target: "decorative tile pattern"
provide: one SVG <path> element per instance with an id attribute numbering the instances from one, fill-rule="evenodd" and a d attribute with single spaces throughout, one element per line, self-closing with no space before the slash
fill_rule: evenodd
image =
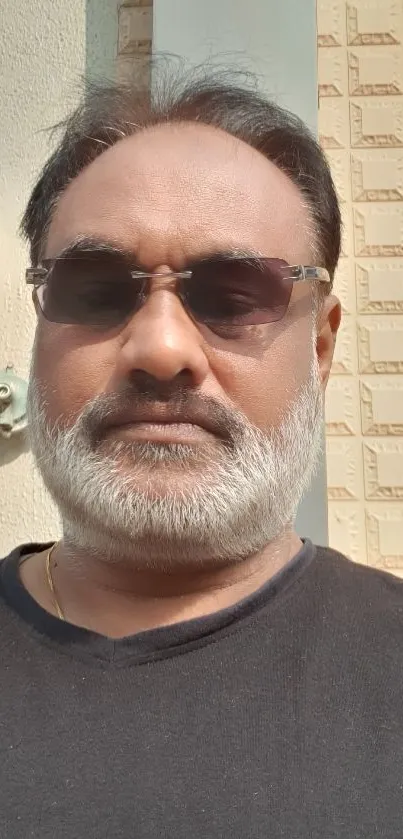
<path id="1" fill-rule="evenodd" d="M 327 456 L 328 494 L 329 500 L 360 500 L 362 493 L 362 471 L 357 466 L 362 456 L 360 442 L 356 437 L 328 437 L 327 442 Z"/>
<path id="2" fill-rule="evenodd" d="M 403 499 L 403 438 L 398 439 L 376 439 L 365 442 L 363 448 L 364 466 L 365 498 L 373 500 L 378 499 L 394 500 Z"/>
<path id="3" fill-rule="evenodd" d="M 341 97 L 346 87 L 347 79 L 347 62 L 345 52 L 337 47 L 333 47 L 318 51 L 319 96 L 323 97 Z"/>
<path id="4" fill-rule="evenodd" d="M 342 322 L 337 338 L 332 370 L 334 374 L 351 374 L 355 373 L 357 369 L 356 350 L 356 342 L 355 323 L 351 316 L 345 315 Z"/>
<path id="5" fill-rule="evenodd" d="M 118 81 L 123 84 L 130 83 L 135 79 L 138 88 L 148 89 L 150 82 L 150 70 L 149 57 L 145 52 L 142 56 L 140 52 L 135 55 L 126 54 L 119 56 L 116 67 L 116 73 Z"/>
<path id="6" fill-rule="evenodd" d="M 344 99 L 328 97 L 320 97 L 319 102 L 318 122 L 320 143 L 324 149 L 331 149 L 346 148 L 349 144 L 349 139 L 350 127 L 348 102 Z"/>
<path id="7" fill-rule="evenodd" d="M 357 0 L 347 5 L 347 44 L 355 46 L 366 46 L 395 45 L 400 43 L 400 35 L 402 27 L 402 10 L 401 3 L 396 0 Z"/>
<path id="8" fill-rule="evenodd" d="M 343 322 L 326 400 L 326 419 L 330 542 L 353 558 L 403 575 L 403 99 L 403 0 L 336 0 L 332 3 L 319 1 L 318 11 L 319 45 L 319 137 L 327 156 L 342 204 L 342 215 L 345 226 L 341 262 L 335 278 L 334 289 L 342 300 Z"/>
<path id="9" fill-rule="evenodd" d="M 394 316 L 371 316 L 365 316 L 358 321 L 358 334 L 359 368 L 360 373 L 403 373 L 403 319 L 400 315 Z"/>
<path id="10" fill-rule="evenodd" d="M 350 156 L 348 150 L 337 150 L 329 149 L 327 152 L 327 158 L 332 171 L 333 180 L 335 184 L 339 199 L 342 202 L 351 201 L 351 188 L 350 183 L 351 179 L 350 172 Z"/>
<path id="11" fill-rule="evenodd" d="M 354 208 L 354 228 L 355 250 L 356 256 L 365 256 L 384 257 L 403 256 L 403 204 L 395 202 L 387 202 L 383 204 L 363 204 Z"/>
<path id="12" fill-rule="evenodd" d="M 327 435 L 352 435 L 359 434 L 360 426 L 359 391 L 359 382 L 352 376 L 347 377 L 332 375 L 328 384 L 326 396 L 325 410 L 326 424 L 326 431 Z"/>
<path id="13" fill-rule="evenodd" d="M 359 502 L 345 501 L 337 501 L 329 500 L 328 510 L 329 532 L 329 537 L 330 545 L 336 548 L 345 555 L 357 562 L 366 565 L 368 564 L 367 553 L 365 523 L 365 513 L 363 505 Z"/>
<path id="14" fill-rule="evenodd" d="M 334 292 L 338 297 L 342 305 L 343 315 L 348 314 L 354 314 L 357 306 L 354 282 L 355 272 L 355 266 L 352 258 L 340 258 L 333 285 Z M 364 289 L 362 293 L 364 294 Z"/>
<path id="15" fill-rule="evenodd" d="M 361 314 L 372 314 L 403 313 L 403 260 L 393 259 L 385 260 L 368 260 L 360 259 L 356 264 L 357 309 Z"/>
<path id="16" fill-rule="evenodd" d="M 119 21 L 118 54 L 122 55 L 126 53 L 133 54 L 140 52 L 144 52 L 149 53 L 151 49 L 152 27 L 152 6 L 132 6 L 121 6 L 119 10 Z"/>
<path id="17" fill-rule="evenodd" d="M 362 377 L 360 382 L 362 431 L 363 435 L 396 436 L 403 436 L 403 376 L 399 375 L 394 376 L 379 375 L 375 376 Z"/>
<path id="18" fill-rule="evenodd" d="M 403 146 L 403 101 L 397 97 L 386 97 L 382 98 L 369 98 L 350 102 L 350 115 L 351 143 L 352 147 L 391 148 Z"/>
<path id="19" fill-rule="evenodd" d="M 376 51 L 371 47 L 362 47 L 361 50 L 349 50 L 348 55 L 348 65 L 349 95 L 354 96 L 383 96 L 403 94 L 403 56 L 400 48 L 380 48 Z M 333 59 L 335 72 L 339 72 L 337 68 L 342 62 L 341 56 L 337 63 Z"/>
<path id="20" fill-rule="evenodd" d="M 399 502 L 367 503 L 366 512 L 366 527 L 368 550 L 368 560 L 370 565 L 403 576 L 403 543 L 402 539 L 403 525 L 403 505 Z"/>
<path id="21" fill-rule="evenodd" d="M 346 44 L 346 18 L 345 11 L 341 4 L 334 0 L 318 0 L 317 7 L 318 39 L 318 47 L 337 47 Z"/>
<path id="22" fill-rule="evenodd" d="M 353 222 L 351 202 L 345 202 L 340 205 L 342 220 L 342 238 L 341 257 L 348 257 L 353 251 Z"/>
<path id="23" fill-rule="evenodd" d="M 129 0 L 118 7 L 118 40 L 116 70 L 118 80 L 123 83 L 135 80 L 139 87 L 148 88 L 150 83 L 150 67 L 149 60 L 152 50 L 152 0 Z"/>
<path id="24" fill-rule="evenodd" d="M 403 201 L 403 151 L 393 149 L 383 150 L 377 150 L 363 151 L 352 154 L 351 163 L 352 198 L 355 201 L 377 202 L 385 201 Z M 340 163 L 336 171 L 340 173 Z"/>

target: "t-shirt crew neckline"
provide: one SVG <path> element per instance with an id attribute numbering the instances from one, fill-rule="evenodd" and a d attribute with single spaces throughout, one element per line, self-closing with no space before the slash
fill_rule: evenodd
<path id="1" fill-rule="evenodd" d="M 145 631 L 119 639 L 113 639 L 62 620 L 52 615 L 39 605 L 22 583 L 19 573 L 19 566 L 27 555 L 45 550 L 52 545 L 32 543 L 17 548 L 0 563 L 0 592 L 8 604 L 27 624 L 48 641 L 61 645 L 71 654 L 76 654 L 80 657 L 93 657 L 104 661 L 123 662 L 129 660 L 140 663 L 181 654 L 217 639 L 218 635 L 237 629 L 240 623 L 279 598 L 301 575 L 311 563 L 316 553 L 316 548 L 309 539 L 305 539 L 300 550 L 282 569 L 255 592 L 227 608 L 202 617 Z"/>

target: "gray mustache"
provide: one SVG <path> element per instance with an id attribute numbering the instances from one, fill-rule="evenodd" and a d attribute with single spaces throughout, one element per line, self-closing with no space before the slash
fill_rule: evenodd
<path id="1" fill-rule="evenodd" d="M 243 421 L 225 406 L 217 400 L 194 393 L 177 393 L 169 398 L 161 398 L 160 392 L 155 399 L 156 390 L 144 392 L 127 388 L 119 392 L 103 394 L 95 398 L 84 410 L 81 416 L 80 424 L 85 435 L 94 441 L 103 435 L 104 431 L 112 424 L 118 424 L 129 415 L 135 422 L 138 415 L 139 421 L 148 413 L 157 415 L 162 408 L 166 414 L 179 415 L 191 422 L 211 427 L 214 432 L 226 442 L 233 443 L 245 434 L 245 427 L 248 421 Z"/>

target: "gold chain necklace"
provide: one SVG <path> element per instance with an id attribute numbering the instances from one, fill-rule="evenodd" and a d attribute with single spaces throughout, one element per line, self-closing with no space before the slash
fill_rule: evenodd
<path id="1" fill-rule="evenodd" d="M 65 621 L 65 616 L 62 609 L 60 605 L 56 594 L 52 577 L 50 562 L 53 551 L 57 545 L 56 542 L 50 549 L 47 554 L 46 561 L 46 572 L 48 584 L 52 597 L 54 606 L 58 616 L 61 620 Z"/>

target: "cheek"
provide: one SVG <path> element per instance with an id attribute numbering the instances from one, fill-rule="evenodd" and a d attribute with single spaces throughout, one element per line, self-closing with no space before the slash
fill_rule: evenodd
<path id="1" fill-rule="evenodd" d="M 33 374 L 39 382 L 48 406 L 47 413 L 50 420 L 55 420 L 61 415 L 69 415 L 72 419 L 76 417 L 88 402 L 104 390 L 113 364 L 113 354 L 108 344 L 100 340 L 84 341 L 83 336 L 77 335 L 77 327 L 39 323 L 33 357 Z"/>
<path id="2" fill-rule="evenodd" d="M 219 376 L 221 386 L 236 408 L 242 411 L 252 423 L 263 431 L 279 425 L 298 396 L 301 388 L 309 378 L 313 358 L 312 337 L 312 329 L 310 323 L 300 324 L 294 323 L 276 331 L 264 352 L 258 357 L 232 356 L 231 361 L 223 362 Z"/>

